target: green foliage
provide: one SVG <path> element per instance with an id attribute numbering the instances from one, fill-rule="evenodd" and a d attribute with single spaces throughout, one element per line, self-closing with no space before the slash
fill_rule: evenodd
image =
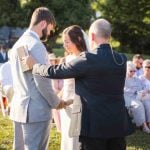
<path id="1" fill-rule="evenodd" d="M 56 17 L 57 23 L 58 21 L 57 27 L 62 30 L 63 29 L 67 26 L 74 24 L 77 24 L 87 29 L 89 26 L 90 20 L 92 16 L 92 14 L 90 6 L 89 0 L 63 0 L 55 1 L 57 0 L 52 0 L 50 8 L 54 10 L 54 13 Z"/>
<path id="2" fill-rule="evenodd" d="M 11 26 L 12 26 L 13 23 L 15 27 L 16 24 L 17 26 L 16 21 L 19 17 L 18 16 L 20 15 L 17 15 L 19 7 L 18 4 L 17 0 L 12 0 L 14 1 L 8 0 L 1 0 L 0 3 L 0 15 L 1 13 L 0 22 L 0 26 L 6 25 Z"/>
<path id="3" fill-rule="evenodd" d="M 64 55 L 64 49 L 60 48 L 54 48 L 53 51 L 57 57 L 63 57 Z"/>
<path id="4" fill-rule="evenodd" d="M 97 11 L 101 11 L 101 17 L 108 19 L 112 24 L 113 30 L 112 37 L 117 40 L 121 43 L 121 50 L 125 52 L 140 53 L 150 54 L 150 49 L 149 51 L 150 43 L 150 1 L 146 0 L 95 0 L 93 4 L 93 8 Z"/>

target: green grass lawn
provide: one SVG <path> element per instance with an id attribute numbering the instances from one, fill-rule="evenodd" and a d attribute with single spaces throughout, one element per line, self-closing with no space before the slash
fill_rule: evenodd
<path id="1" fill-rule="evenodd" d="M 13 142 L 13 127 L 12 122 L 9 118 L 5 117 L 2 116 L 1 109 L 0 111 L 0 150 L 12 150 Z M 50 132 L 50 138 L 49 149 L 52 150 L 60 150 L 60 143 L 61 137 L 59 133 L 57 132 L 55 127 L 52 127 L 51 131 Z"/>
<path id="2" fill-rule="evenodd" d="M 12 121 L 7 118 L 4 118 L 0 112 L 0 150 L 12 150 L 13 138 L 13 132 L 12 125 Z M 135 130 L 137 131 L 132 135 L 128 137 L 127 138 L 127 150 L 150 150 L 150 135 L 144 133 L 139 130 Z M 51 133 L 50 137 L 49 150 L 60 150 L 60 142 L 61 138 L 60 134 L 56 132 L 56 128 L 54 127 L 53 126 L 51 130 L 50 134 Z"/>

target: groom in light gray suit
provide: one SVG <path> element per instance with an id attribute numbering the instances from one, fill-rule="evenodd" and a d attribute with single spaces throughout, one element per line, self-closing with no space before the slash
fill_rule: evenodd
<path id="1" fill-rule="evenodd" d="M 16 42 L 11 51 L 11 59 L 10 57 L 11 64 L 12 74 L 14 86 L 14 96 L 11 104 L 11 108 L 10 117 L 14 123 L 14 140 L 13 149 L 18 150 L 45 150 L 47 149 L 50 127 L 50 121 L 52 117 L 51 110 L 53 108 L 59 109 L 65 107 L 66 103 L 58 98 L 54 93 L 52 89 L 51 82 L 50 80 L 45 78 L 33 75 L 30 71 L 23 72 L 21 66 L 21 60 L 18 55 L 17 49 L 22 46 L 25 46 L 27 49 L 29 54 L 31 54 L 39 63 L 46 64 L 49 62 L 47 52 L 45 47 L 40 40 L 40 38 L 45 38 L 49 35 L 51 30 L 55 27 L 55 20 L 53 15 L 46 7 L 41 7 L 36 9 L 33 13 L 31 20 L 30 25 L 28 29 L 17 42 Z"/>

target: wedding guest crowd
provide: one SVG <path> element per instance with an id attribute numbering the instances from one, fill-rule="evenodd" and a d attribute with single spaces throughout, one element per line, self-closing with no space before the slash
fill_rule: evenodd
<path id="1" fill-rule="evenodd" d="M 124 90 L 124 94 L 126 106 L 127 107 L 129 111 L 131 116 L 133 117 L 133 121 L 134 121 L 137 127 L 141 127 L 143 131 L 149 134 L 150 134 L 150 59 L 148 59 L 144 60 L 144 58 L 141 54 L 137 54 L 133 56 L 132 62 L 130 61 L 127 62 L 127 71 L 125 85 Z"/>
<path id="2" fill-rule="evenodd" d="M 136 68 L 132 62 L 130 61 L 128 61 L 127 64 L 127 70 L 125 84 L 124 88 L 124 92 L 125 104 L 128 109 L 130 113 L 133 117 L 133 121 L 134 121 L 137 127 L 139 127 L 141 126 L 144 132 L 149 133 L 150 133 L 149 123 L 150 121 L 150 110 L 149 112 L 150 106 L 150 97 L 147 97 L 146 101 L 145 99 L 148 94 L 148 93 L 144 85 L 143 86 L 144 82 L 138 78 L 135 74 L 136 70 Z M 143 78 L 143 75 L 140 77 Z"/>

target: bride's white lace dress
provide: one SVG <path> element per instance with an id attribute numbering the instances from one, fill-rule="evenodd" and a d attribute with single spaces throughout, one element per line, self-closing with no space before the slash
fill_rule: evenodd
<path id="1" fill-rule="evenodd" d="M 69 134 L 70 121 L 72 120 L 70 119 L 71 113 L 71 107 L 73 106 L 71 106 L 67 107 L 67 108 L 60 111 L 61 121 L 61 150 L 79 150 L 80 145 L 79 140 L 79 138 L 77 137 L 70 138 L 68 132 Z M 65 100 L 74 99 L 75 95 L 75 82 L 73 78 L 69 79 L 65 79 L 64 81 L 63 92 L 62 99 Z M 72 55 L 68 55 L 66 58 L 66 63 L 71 61 L 72 60 L 76 58 L 76 56 Z"/>

